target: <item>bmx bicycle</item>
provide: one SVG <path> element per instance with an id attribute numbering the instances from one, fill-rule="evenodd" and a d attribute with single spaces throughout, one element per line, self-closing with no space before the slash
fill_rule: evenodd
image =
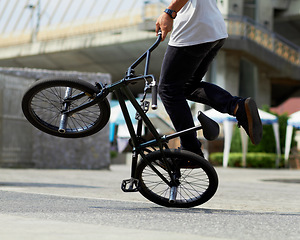
<path id="1" fill-rule="evenodd" d="M 76 138 L 89 136 L 101 130 L 109 121 L 110 113 L 110 106 L 107 98 L 108 94 L 114 92 L 118 100 L 131 137 L 132 153 L 131 178 L 122 181 L 121 188 L 124 192 L 139 192 L 147 199 L 162 206 L 184 208 L 193 207 L 207 202 L 216 192 L 218 185 L 218 177 L 215 170 L 208 161 L 198 155 L 188 151 L 179 149 L 169 149 L 168 141 L 191 131 L 203 130 L 204 137 L 211 141 L 219 135 L 219 125 L 201 112 L 198 117 L 201 124 L 192 128 L 183 131 L 161 136 L 147 116 L 147 112 L 151 104 L 152 109 L 157 109 L 157 83 L 155 77 L 148 73 L 151 52 L 158 46 L 161 40 L 160 33 L 154 44 L 135 61 L 128 69 L 124 78 L 119 81 L 109 85 L 98 82 L 93 85 L 76 77 L 57 77 L 44 79 L 36 81 L 25 93 L 22 100 L 22 109 L 25 116 L 32 125 L 44 132 L 58 137 L 69 138 Z M 128 86 L 142 80 L 145 81 L 144 95 L 139 104 Z M 137 128 L 134 127 L 124 100 L 128 99 L 136 110 Z M 145 59 L 144 74 L 136 77 L 134 69 Z M 154 137 L 150 140 L 144 140 L 142 136 L 143 124 Z M 144 99 L 151 88 L 152 94 L 152 104 Z M 197 167 L 183 166 L 179 165 L 182 161 L 191 163 Z"/>

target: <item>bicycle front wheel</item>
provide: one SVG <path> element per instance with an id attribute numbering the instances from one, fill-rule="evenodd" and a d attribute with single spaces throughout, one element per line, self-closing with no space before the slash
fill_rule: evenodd
<path id="1" fill-rule="evenodd" d="M 139 181 L 139 190 L 141 194 L 149 200 L 157 204 L 168 207 L 187 208 L 203 204 L 213 197 L 218 187 L 218 178 L 215 170 L 208 161 L 193 153 L 182 150 L 165 150 L 162 154 L 159 150 L 146 155 L 148 162 L 154 167 L 170 182 L 170 177 L 168 173 L 158 162 L 162 160 L 163 153 L 170 163 L 175 159 L 178 161 L 183 160 L 187 161 L 187 160 L 197 164 L 198 168 L 172 168 L 172 174 L 179 176 L 178 181 L 178 185 L 176 188 L 176 196 L 171 202 L 170 197 L 172 190 L 170 186 L 157 175 L 144 159 L 140 161 L 137 167 L 136 177 Z"/>
<path id="2" fill-rule="evenodd" d="M 85 81 L 76 78 L 68 77 L 62 78 L 51 78 L 38 81 L 31 86 L 24 95 L 22 101 L 22 109 L 25 116 L 31 124 L 43 132 L 56 136 L 66 138 L 77 138 L 91 135 L 102 129 L 108 121 L 110 116 L 110 108 L 108 100 L 105 99 L 101 102 L 79 111 L 72 115 L 68 116 L 65 131 L 59 131 L 62 113 L 67 104 L 68 111 L 89 102 L 99 92 L 98 88 Z M 66 92 L 68 92 L 68 100 L 66 100 Z"/>

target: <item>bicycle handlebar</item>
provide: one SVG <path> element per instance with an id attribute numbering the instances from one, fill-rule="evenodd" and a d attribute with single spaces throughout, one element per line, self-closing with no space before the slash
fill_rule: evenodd
<path id="1" fill-rule="evenodd" d="M 158 87 L 156 81 L 155 81 L 154 85 L 153 85 L 151 90 L 152 94 L 152 104 L 151 106 L 153 110 L 157 109 L 158 105 L 157 107 L 157 91 Z M 150 49 L 153 48 L 153 50 L 158 46 L 162 39 L 162 34 L 161 30 L 159 30 L 158 35 L 158 37 L 155 43 L 154 44 Z"/>
<path id="2" fill-rule="evenodd" d="M 162 37 L 161 36 L 161 32 L 159 32 L 158 35 L 157 39 L 153 45 L 145 52 L 129 67 L 127 72 L 127 76 L 130 76 L 132 70 L 138 65 L 147 57 L 145 67 L 145 75 L 149 74 L 146 71 L 148 70 L 146 69 L 149 64 L 150 57 L 150 53 L 158 46 L 161 41 Z"/>
<path id="3" fill-rule="evenodd" d="M 154 110 L 156 110 L 158 106 L 157 105 L 157 93 L 158 85 L 157 87 L 156 82 L 154 86 L 153 85 L 151 89 L 152 97 L 152 103 L 151 108 Z"/>
<path id="4" fill-rule="evenodd" d="M 157 93 L 158 87 L 156 81 L 155 81 L 151 89 L 152 97 L 152 103 L 151 108 L 154 110 L 156 110 L 158 106 L 157 105 Z M 153 45 L 153 46 L 150 47 L 149 51 L 152 51 L 158 46 L 162 39 L 162 33 L 159 29 L 158 36 L 158 37 L 156 41 Z"/>
<path id="5" fill-rule="evenodd" d="M 146 58 L 145 66 L 144 75 L 148 75 L 148 71 L 150 60 L 150 56 L 152 51 L 158 46 L 162 39 L 162 34 L 160 30 L 158 33 L 158 36 L 154 44 L 145 52 L 129 67 L 127 73 L 127 77 L 130 77 L 133 69 L 137 66 Z M 151 87 L 152 97 L 152 104 L 151 106 L 153 110 L 157 109 L 157 85 L 155 79 L 153 79 L 154 83 Z"/>

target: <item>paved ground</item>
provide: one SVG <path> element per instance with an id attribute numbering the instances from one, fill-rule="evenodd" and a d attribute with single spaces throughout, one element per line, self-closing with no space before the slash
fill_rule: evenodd
<path id="1" fill-rule="evenodd" d="M 292 170 L 264 170 L 221 168 L 217 168 L 220 184 L 218 191 L 210 201 L 198 207 L 190 209 L 171 209 L 158 206 L 145 199 L 138 193 L 123 193 L 120 189 L 121 180 L 128 178 L 130 167 L 125 165 L 113 165 L 110 170 L 95 171 L 79 170 L 24 170 L 0 169 L 0 240 L 15 239 L 29 240 L 58 239 L 102 239 L 189 239 L 243 239 L 268 239 L 273 240 L 300 239 L 300 171 Z"/>

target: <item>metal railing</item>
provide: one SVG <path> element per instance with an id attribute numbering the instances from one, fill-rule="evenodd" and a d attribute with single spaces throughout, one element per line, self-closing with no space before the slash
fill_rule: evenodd
<path id="1" fill-rule="evenodd" d="M 39 41 L 46 41 L 55 38 L 61 38 L 93 32 L 104 31 L 108 29 L 122 28 L 136 24 L 137 16 L 141 22 L 141 11 L 144 0 L 90 0 L 92 1 L 79 0 L 1 0 L 0 9 L 0 46 L 3 47 Z"/>
<path id="2" fill-rule="evenodd" d="M 279 35 L 273 32 L 266 29 L 265 27 L 261 26 L 250 19 L 246 17 L 240 17 L 230 16 L 226 18 L 228 33 L 230 37 L 238 37 L 250 40 L 256 43 L 262 47 L 270 51 L 294 65 L 300 66 L 300 47 L 296 45 Z"/>
<path id="3" fill-rule="evenodd" d="M 61 39 L 81 35 L 128 28 L 139 25 L 142 21 L 155 21 L 166 5 L 166 0 L 160 0 L 145 1 L 137 0 L 131 0 L 132 6 L 138 3 L 139 11 L 128 8 L 128 12 L 121 10 L 125 0 L 113 0 L 118 4 L 112 14 L 105 15 L 108 11 L 110 4 L 112 4 L 111 0 L 105 0 L 98 14 L 91 19 L 88 18 L 88 13 L 91 14 L 92 9 L 97 6 L 96 4 L 99 0 L 90 1 L 91 5 L 85 19 L 80 21 L 73 19 L 70 23 L 60 22 L 55 25 L 47 24 L 45 25 L 41 24 L 35 38 L 32 37 L 32 32 L 28 31 L 17 32 L 6 36 L 2 33 L 0 36 L 0 47 L 3 47 L 28 43 L 34 40 L 39 41 L 47 41 L 55 39 Z M 270 51 L 294 65 L 300 66 L 300 47 L 290 42 L 286 39 L 263 27 L 247 17 L 227 16 L 226 20 L 229 36 L 233 38 L 237 37 L 250 40 L 256 43 L 262 47 Z M 69 11 L 65 10 L 59 19 L 66 19 Z M 41 19 L 46 16 L 42 14 L 45 11 L 42 7 L 40 15 Z M 45 7 L 49 4 L 50 0 L 45 0 Z M 20 20 L 19 16 L 14 24 L 16 26 Z M 52 20 L 52 14 L 48 22 Z M 156 24 L 153 22 L 153 30 Z M 6 0 L 7 3 L 11 0 Z M 3 10 L 0 17 L 4 12 Z M 9 24 L 7 22 L 5 26 Z"/>

